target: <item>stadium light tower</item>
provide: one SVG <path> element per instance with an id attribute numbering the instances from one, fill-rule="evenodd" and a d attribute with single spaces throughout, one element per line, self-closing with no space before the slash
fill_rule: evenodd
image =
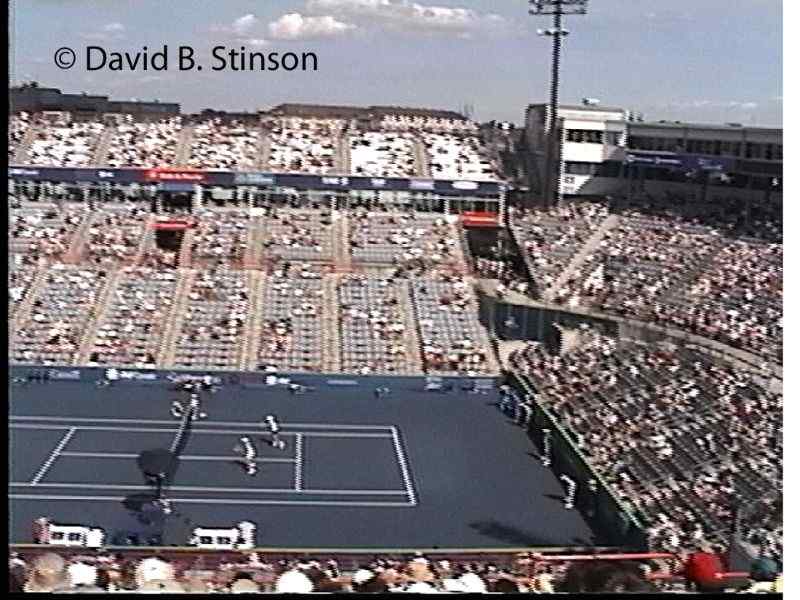
<path id="1" fill-rule="evenodd" d="M 556 135 L 558 131 L 558 102 L 560 78 L 560 69 L 562 38 L 570 33 L 562 27 L 563 17 L 569 15 L 584 15 L 587 11 L 588 0 L 529 0 L 529 14 L 536 16 L 553 15 L 553 27 L 546 30 L 538 30 L 539 35 L 552 37 L 551 85 L 550 90 L 549 117 L 547 122 L 548 140 L 545 166 L 546 174 L 544 185 L 546 203 L 558 203 L 561 197 L 559 176 L 562 153 L 562 144 L 561 135 Z"/>

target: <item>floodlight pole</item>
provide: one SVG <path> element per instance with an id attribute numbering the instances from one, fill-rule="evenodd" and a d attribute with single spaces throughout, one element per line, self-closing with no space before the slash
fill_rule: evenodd
<path id="1" fill-rule="evenodd" d="M 558 116 L 558 104 L 559 96 L 562 38 L 570 33 L 561 26 L 564 15 L 581 15 L 586 14 L 588 0 L 529 0 L 530 5 L 529 14 L 536 16 L 553 15 L 553 27 L 547 30 L 539 31 L 540 35 L 546 35 L 553 38 L 551 67 L 551 78 L 548 126 L 547 149 L 545 160 L 544 199 L 546 205 L 558 204 L 562 198 L 560 180 L 563 145 Z"/>

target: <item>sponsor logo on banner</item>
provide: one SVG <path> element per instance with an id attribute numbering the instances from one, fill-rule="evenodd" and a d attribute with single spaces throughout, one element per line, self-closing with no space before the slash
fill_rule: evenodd
<path id="1" fill-rule="evenodd" d="M 265 185 L 274 185 L 275 179 L 272 175 L 257 173 L 236 173 L 234 176 L 234 184 Z"/>
<path id="2" fill-rule="evenodd" d="M 15 168 L 10 168 L 8 172 L 11 176 L 17 175 L 18 176 L 38 176 L 41 171 L 33 169 Z"/>
<path id="3" fill-rule="evenodd" d="M 203 381 L 210 375 L 206 375 L 198 374 L 200 375 L 186 374 L 171 374 L 167 376 L 167 380 L 175 383 L 179 383 L 195 381 Z M 211 376 L 211 383 L 217 385 L 222 383 L 222 379 L 217 376 Z"/>
<path id="4" fill-rule="evenodd" d="M 322 177 L 321 180 L 322 184 L 327 185 L 336 185 L 347 186 L 349 183 L 349 179 L 346 177 Z"/>
<path id="5" fill-rule="evenodd" d="M 48 370 L 48 378 L 52 380 L 81 380 L 81 372 L 78 370 L 63 371 L 55 370 Z"/>
<path id="6" fill-rule="evenodd" d="M 357 386 L 359 381 L 354 380 L 330 379 L 325 382 L 329 385 L 338 386 Z"/>
<path id="7" fill-rule="evenodd" d="M 413 189 L 435 190 L 435 182 L 432 180 L 421 180 L 412 179 L 410 182 L 409 187 Z"/>
<path id="8" fill-rule="evenodd" d="M 384 187 L 386 184 L 386 180 L 381 178 L 373 178 L 369 181 L 371 181 L 371 185 L 374 187 Z"/>
<path id="9" fill-rule="evenodd" d="M 115 173 L 111 171 L 105 171 L 101 170 L 97 172 L 98 177 L 102 179 L 111 179 L 115 178 Z"/>
<path id="10" fill-rule="evenodd" d="M 451 184 L 454 189 L 465 190 L 475 190 L 479 188 L 478 183 L 471 181 L 455 181 Z"/>
<path id="11" fill-rule="evenodd" d="M 119 371 L 119 378 L 122 379 L 134 380 L 143 381 L 154 381 L 158 379 L 158 375 L 156 373 L 152 373 L 133 371 Z"/>
<path id="12" fill-rule="evenodd" d="M 204 182 L 206 179 L 206 173 L 197 171 L 176 171 L 168 170 L 150 169 L 145 172 L 145 179 L 153 181 L 176 182 L 186 181 L 184 182 Z"/>

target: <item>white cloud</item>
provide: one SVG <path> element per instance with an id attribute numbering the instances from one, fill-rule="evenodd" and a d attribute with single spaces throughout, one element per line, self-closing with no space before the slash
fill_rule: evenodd
<path id="1" fill-rule="evenodd" d="M 294 40 L 337 36 L 355 29 L 354 25 L 340 21 L 329 15 L 321 16 L 305 16 L 298 13 L 290 13 L 282 16 L 277 20 L 268 25 L 269 38 L 279 40 Z"/>
<path id="2" fill-rule="evenodd" d="M 247 14 L 233 21 L 231 29 L 235 34 L 243 35 L 252 30 L 258 23 L 258 18 L 251 14 Z"/>
<path id="3" fill-rule="evenodd" d="M 346 16 L 352 20 L 363 21 L 365 25 L 379 25 L 389 29 L 410 32 L 436 32 L 460 35 L 471 35 L 477 33 L 485 33 L 507 27 L 508 23 L 503 17 L 492 13 L 484 13 L 468 8 L 427 5 L 407 0 L 308 0 L 306 8 L 310 14 L 334 14 Z"/>
<path id="4" fill-rule="evenodd" d="M 86 32 L 79 35 L 83 38 L 92 41 L 96 41 L 107 42 L 123 40 L 125 37 L 125 26 L 118 22 L 113 22 L 105 25 L 94 31 Z"/>
<path id="5" fill-rule="evenodd" d="M 247 45 L 253 47 L 266 47 L 271 45 L 271 41 L 261 38 L 250 38 L 245 40 Z"/>

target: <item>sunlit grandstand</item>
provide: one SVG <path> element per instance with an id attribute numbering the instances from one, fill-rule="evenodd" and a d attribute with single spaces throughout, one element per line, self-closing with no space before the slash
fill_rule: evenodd
<path id="1" fill-rule="evenodd" d="M 532 105 L 525 128 L 474 121 L 457 112 L 410 107 L 285 104 L 258 112 L 182 114 L 178 105 L 118 105 L 94 95 L 81 110 L 37 105 L 31 88 L 17 89 L 9 119 L 8 231 L 11 412 L 11 573 L 32 591 L 66 584 L 161 591 L 553 592 L 589 561 L 651 589 L 686 590 L 694 560 L 713 560 L 718 587 L 740 588 L 778 577 L 782 560 L 782 133 L 749 128 L 750 142 L 733 146 L 739 128 L 684 127 L 683 140 L 716 134 L 707 146 L 642 148 L 647 125 L 616 109 L 565 105 L 564 201 L 550 207 L 537 192 L 541 113 Z M 144 468 L 144 452 L 169 446 L 169 469 Z M 267 413 L 281 423 L 278 431 L 263 428 Z"/>

